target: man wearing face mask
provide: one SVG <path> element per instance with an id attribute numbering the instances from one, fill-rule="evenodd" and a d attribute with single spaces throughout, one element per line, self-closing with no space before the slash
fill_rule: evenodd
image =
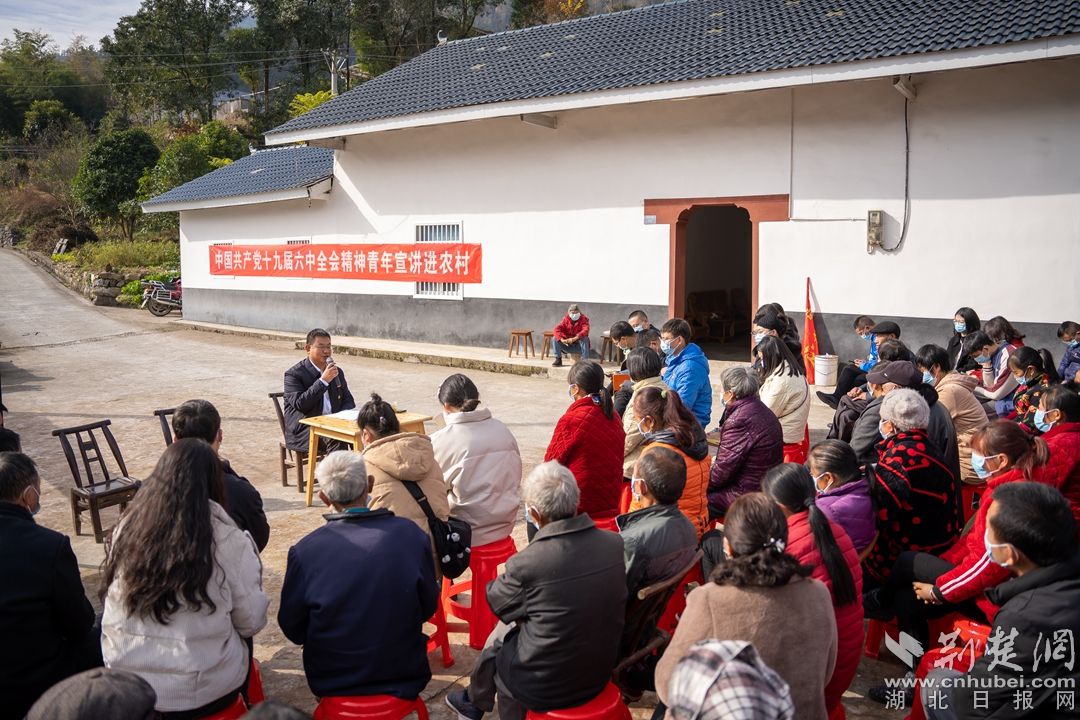
<path id="1" fill-rule="evenodd" d="M 707 428 L 711 417 L 712 389 L 709 379 L 709 362 L 700 347 L 691 342 L 691 329 L 688 322 L 680 318 L 673 318 L 664 323 L 661 329 L 661 350 L 667 359 L 667 364 L 662 373 L 662 378 L 669 388 L 676 392 L 684 404 L 689 408 L 703 428 Z"/>
<path id="2" fill-rule="evenodd" d="M 33 518 L 41 508 L 41 482 L 33 461 L 21 452 L 2 452 L 0 458 L 0 561 L 0 631 L 4 640 L 0 654 L 0 693 L 5 701 L 0 706 L 0 718 L 21 719 L 39 696 L 54 684 L 70 676 L 102 664 L 99 628 L 94 626 L 94 613 L 83 588 L 77 561 L 66 536 L 36 524 Z"/>
<path id="3" fill-rule="evenodd" d="M 562 367 L 562 354 L 578 354 L 582 359 L 587 359 L 590 352 L 590 342 L 589 335 L 590 329 L 589 318 L 583 314 L 577 304 L 570 304 L 566 316 L 553 328 L 554 338 L 553 349 L 555 356 L 553 367 Z"/>
<path id="4" fill-rule="evenodd" d="M 315 530 L 290 548 L 277 621 L 288 639 L 302 646 L 305 674 L 312 693 L 319 697 L 386 694 L 406 699 L 416 698 L 431 679 L 422 624 L 435 612 L 439 597 L 428 536 L 413 521 L 397 517 L 388 510 L 368 508 L 374 478 L 369 476 L 363 455 L 350 451 L 339 451 L 328 454 L 316 467 L 320 500 L 331 509 L 324 526 Z"/>
<path id="5" fill-rule="evenodd" d="M 986 592 L 989 600 L 999 607 L 990 636 L 999 640 L 998 648 L 1007 645 L 1009 654 L 987 652 L 975 661 L 964 682 L 954 682 L 964 673 L 944 668 L 931 670 L 924 686 L 923 700 L 927 718 L 934 720 L 965 720 L 971 718 L 1074 717 L 1072 706 L 1061 707 L 1059 688 L 1069 688 L 1066 693 L 1071 696 L 1080 678 L 1080 668 L 1071 657 L 1074 640 L 1080 635 L 1080 557 L 1077 553 L 1077 527 L 1068 503 L 1057 490 L 1039 483 L 1019 482 L 1000 487 L 989 510 L 983 540 L 986 557 L 1013 577 Z M 1030 705 L 1015 702 L 1020 691 L 1030 691 Z M 932 690 L 937 692 L 934 703 L 927 698 Z M 942 681 L 947 678 L 955 681 L 946 686 Z"/>

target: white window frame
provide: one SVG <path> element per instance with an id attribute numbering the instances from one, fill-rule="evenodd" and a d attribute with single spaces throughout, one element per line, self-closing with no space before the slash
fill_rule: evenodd
<path id="1" fill-rule="evenodd" d="M 419 224 L 415 226 L 415 242 L 419 244 L 431 242 L 452 243 L 458 243 L 463 242 L 463 223 L 455 223 L 427 224 Z M 463 283 L 427 282 L 415 282 L 413 299 L 463 300 Z"/>

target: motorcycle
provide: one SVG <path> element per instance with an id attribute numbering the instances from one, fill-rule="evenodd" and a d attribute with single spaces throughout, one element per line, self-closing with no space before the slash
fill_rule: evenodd
<path id="1" fill-rule="evenodd" d="M 182 288 L 181 281 L 178 277 L 170 281 L 164 282 L 154 280 L 141 282 L 143 289 L 142 303 L 140 307 L 146 307 L 151 314 L 160 317 L 167 316 L 173 309 L 182 310 Z"/>

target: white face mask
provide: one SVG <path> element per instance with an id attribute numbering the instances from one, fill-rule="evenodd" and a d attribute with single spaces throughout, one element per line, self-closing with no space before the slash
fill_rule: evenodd
<path id="1" fill-rule="evenodd" d="M 835 478 L 828 483 L 824 488 L 818 488 L 818 482 L 821 478 L 830 473 L 826 472 L 813 478 L 815 485 L 818 494 L 822 494 L 828 491 L 835 482 Z"/>
<path id="2" fill-rule="evenodd" d="M 32 516 L 36 516 L 41 510 L 41 493 L 37 488 L 31 485 L 26 488 L 26 490 L 33 490 L 36 496 L 36 500 L 33 506 L 28 505 L 28 509 Z"/>
<path id="3" fill-rule="evenodd" d="M 644 483 L 644 479 L 637 477 L 631 478 L 631 490 L 634 501 L 641 501 L 642 495 L 640 488 Z"/>
<path id="4" fill-rule="evenodd" d="M 1010 543 L 1001 543 L 995 544 L 990 542 L 988 528 L 984 533 L 984 543 L 986 550 L 986 552 L 992 562 L 1002 567 L 1008 568 L 1009 564 L 1008 562 L 1001 562 L 995 559 L 992 552 L 994 548 L 1010 547 Z"/>

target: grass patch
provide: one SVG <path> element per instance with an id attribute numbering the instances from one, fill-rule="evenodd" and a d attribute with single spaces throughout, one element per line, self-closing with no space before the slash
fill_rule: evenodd
<path id="1" fill-rule="evenodd" d="M 117 268 L 160 267 L 165 268 L 179 268 L 180 260 L 179 244 L 174 242 L 136 241 L 134 242 L 107 242 L 87 243 L 72 253 L 76 258 L 77 264 L 84 269 L 96 271 L 104 269 L 107 264 Z"/>

